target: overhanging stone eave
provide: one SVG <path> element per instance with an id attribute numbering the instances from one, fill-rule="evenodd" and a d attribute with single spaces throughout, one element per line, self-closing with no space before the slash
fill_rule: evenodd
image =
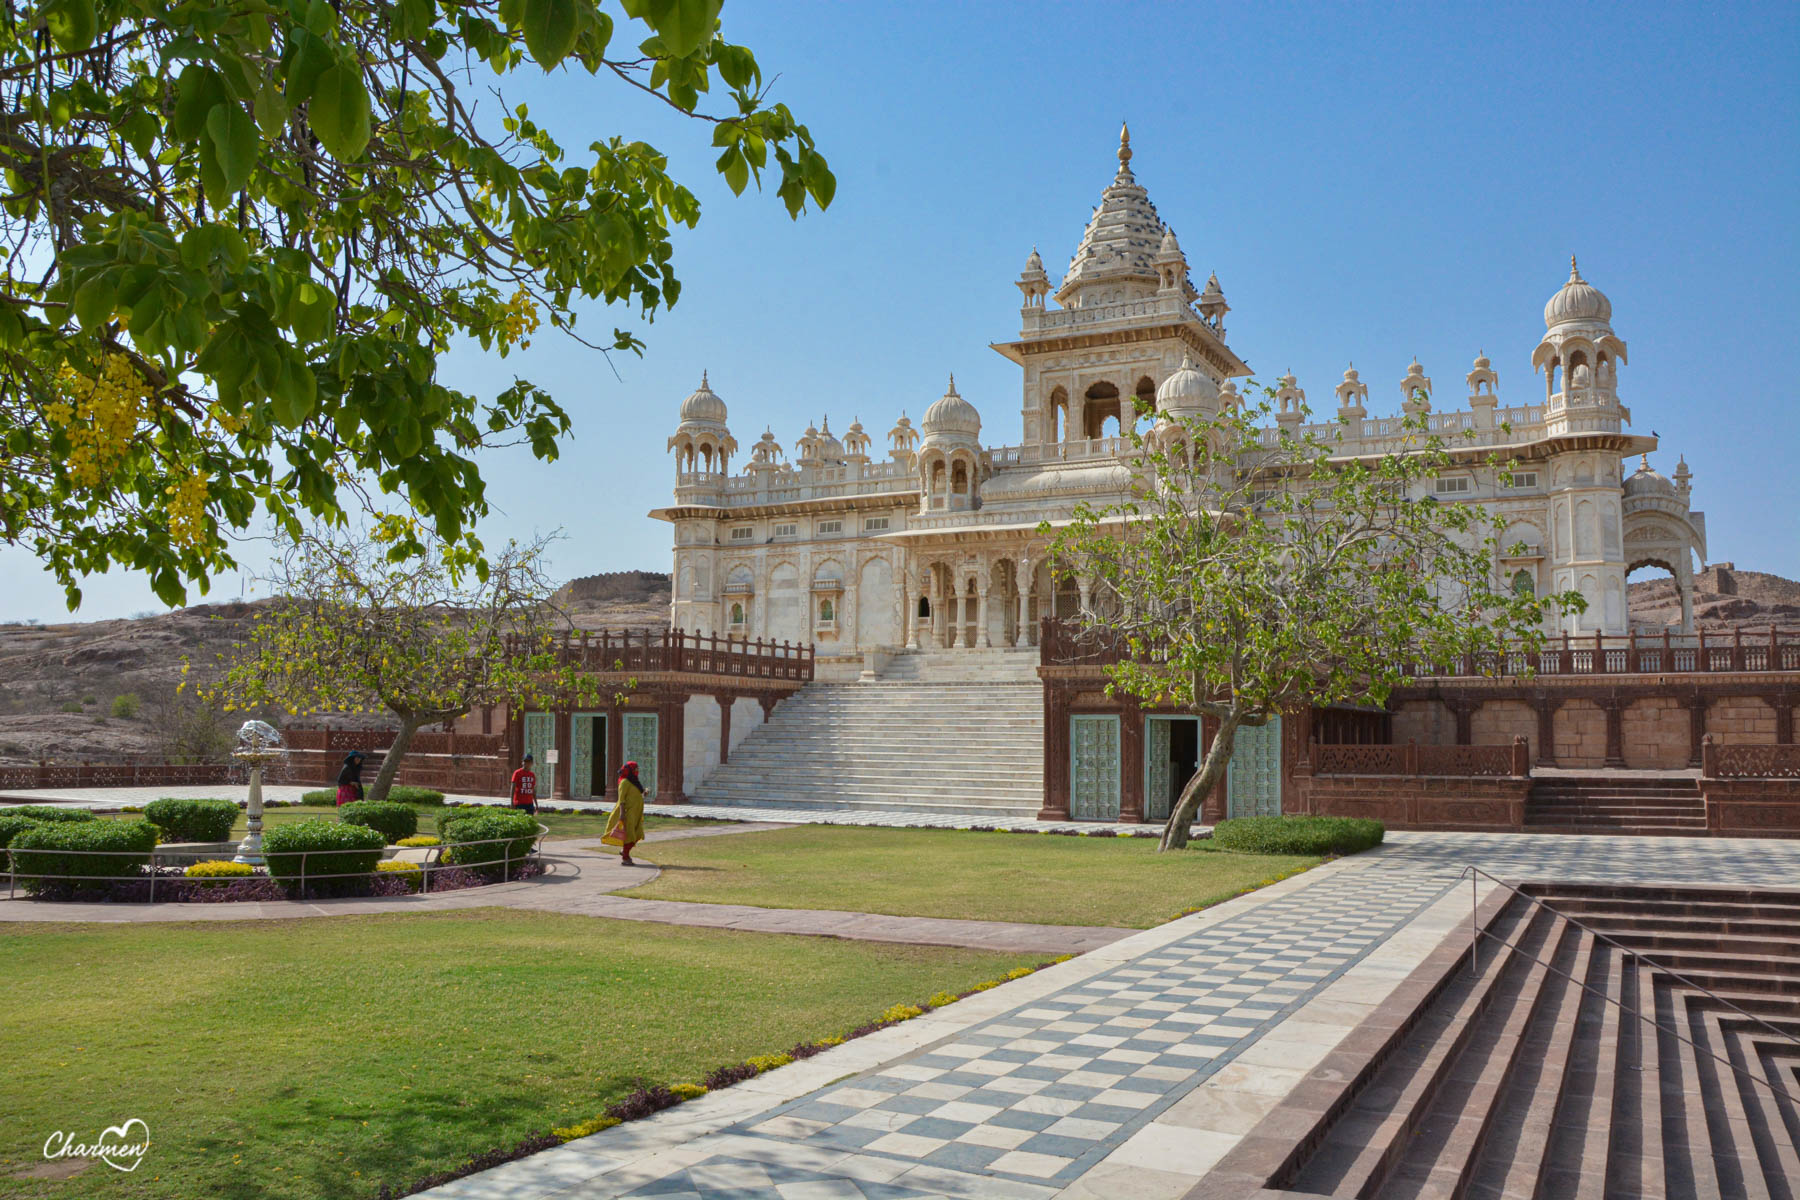
<path id="1" fill-rule="evenodd" d="M 1196 320 L 1168 322 L 1153 325 L 1125 326 L 1104 330 L 1085 330 L 1079 333 L 1058 331 L 1042 336 L 990 344 L 990 348 L 1022 367 L 1032 356 L 1135 342 L 1144 342 L 1176 337 L 1228 378 L 1247 377 L 1253 373 L 1252 368 L 1234 353 L 1204 324 Z"/>

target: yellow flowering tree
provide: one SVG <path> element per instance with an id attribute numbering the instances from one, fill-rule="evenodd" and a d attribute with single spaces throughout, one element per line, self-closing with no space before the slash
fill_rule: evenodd
<path id="1" fill-rule="evenodd" d="M 328 712 L 387 713 L 400 725 L 368 796 L 384 800 L 416 731 L 490 705 L 539 707 L 594 702 L 602 689 L 557 652 L 569 624 L 551 602 L 553 587 L 544 571 L 545 541 L 510 545 L 490 557 L 486 576 L 476 576 L 463 550 L 429 543 L 423 554 L 401 554 L 395 547 L 422 534 L 413 518 L 387 516 L 366 537 L 335 530 L 312 531 L 293 541 L 271 575 L 275 600 L 255 618 L 246 636 L 225 654 L 219 678 L 202 695 L 230 710 L 270 705 L 294 715 Z"/>
<path id="2" fill-rule="evenodd" d="M 678 298 L 671 230 L 698 222 L 699 204 L 655 147 L 627 136 L 601 136 L 572 156 L 503 87 L 520 75 L 560 72 L 569 104 L 604 120 L 628 98 L 674 109 L 711 134 L 716 169 L 736 193 L 769 173 L 789 214 L 830 203 L 836 182 L 805 126 L 771 97 L 752 51 L 725 39 L 718 0 L 32 0 L 8 4 L 0 30 L 0 240 L 0 544 L 28 545 L 58 576 L 74 609 L 81 576 L 122 564 L 146 572 L 159 597 L 172 605 L 234 563 L 229 535 L 268 518 L 289 534 L 400 498 L 440 541 L 476 546 L 471 527 L 487 510 L 477 451 L 520 442 L 550 460 L 572 423 L 550 394 L 524 378 L 487 397 L 470 394 L 440 376 L 439 357 L 459 339 L 504 356 L 546 325 L 600 351 L 640 349 L 635 333 L 576 334 L 577 307 L 586 301 L 650 314 Z"/>

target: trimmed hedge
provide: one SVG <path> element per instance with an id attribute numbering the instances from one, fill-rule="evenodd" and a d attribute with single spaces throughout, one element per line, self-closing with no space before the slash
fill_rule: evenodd
<path id="1" fill-rule="evenodd" d="M 94 813 L 87 809 L 50 805 L 20 805 L 0 808 L 0 817 L 22 817 L 44 822 L 89 822 L 97 819 Z"/>
<path id="2" fill-rule="evenodd" d="M 337 810 L 340 822 L 371 828 L 381 832 L 390 844 L 412 836 L 418 831 L 418 812 L 410 805 L 394 801 L 358 801 L 343 805 Z"/>
<path id="3" fill-rule="evenodd" d="M 1218 824 L 1213 830 L 1212 841 L 1222 849 L 1257 854 L 1284 855 L 1346 855 L 1368 849 L 1382 842 L 1386 829 L 1379 820 L 1328 816 L 1267 816 L 1230 819 Z"/>
<path id="4" fill-rule="evenodd" d="M 158 837 L 158 828 L 146 820 L 110 820 L 102 821 L 44 823 L 13 836 L 9 847 L 12 869 L 19 880 L 29 891 L 70 881 L 36 876 L 68 876 L 99 880 L 108 877 L 134 876 L 149 862 Z M 25 851 L 54 851 L 58 853 L 21 853 Z M 103 852 L 128 852 L 123 855 Z"/>
<path id="5" fill-rule="evenodd" d="M 0 850 L 5 849 L 13 838 L 28 829 L 39 827 L 40 822 L 28 817 L 17 817 L 0 810 Z"/>
<path id="6" fill-rule="evenodd" d="M 144 816 L 163 831 L 166 841 L 195 842 L 221 842 L 229 839 L 232 827 L 240 811 L 235 801 L 222 799 L 163 798 L 145 805 Z"/>
<path id="7" fill-rule="evenodd" d="M 440 821 L 440 833 L 447 846 L 444 861 L 449 864 L 463 866 L 497 865 L 505 861 L 516 865 L 528 857 L 538 833 L 537 820 L 529 813 L 490 809 L 470 815 L 461 815 Z M 488 844 L 469 846 L 447 845 L 452 842 L 487 842 Z M 511 839 L 503 842 L 488 839 Z"/>
<path id="8" fill-rule="evenodd" d="M 386 800 L 392 802 L 430 806 L 443 804 L 444 794 L 436 790 L 414 786 L 392 785 Z M 307 791 L 301 795 L 301 802 L 310 805 L 331 805 L 336 803 L 336 788 Z M 365 792 L 369 785 L 365 782 Z"/>
<path id="9" fill-rule="evenodd" d="M 387 839 L 377 830 L 361 825 L 340 823 L 322 818 L 309 819 L 276 825 L 263 834 L 263 853 L 270 874 L 277 878 L 298 880 L 303 874 L 309 878 L 332 875 L 370 874 L 381 860 Z"/>

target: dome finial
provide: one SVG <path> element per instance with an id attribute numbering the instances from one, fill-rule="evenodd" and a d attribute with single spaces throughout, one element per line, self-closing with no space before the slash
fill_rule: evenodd
<path id="1" fill-rule="evenodd" d="M 1647 452 L 1646 452 L 1641 455 L 1641 469 L 1646 470 L 1650 470 Z"/>
<path id="2" fill-rule="evenodd" d="M 702 389 L 706 389 L 709 388 L 708 377 L 708 371 L 703 368 Z"/>
<path id="3" fill-rule="evenodd" d="M 1118 154 L 1121 171 L 1128 171 L 1132 152 L 1130 145 L 1130 137 L 1128 123 L 1122 121 Z"/>
<path id="4" fill-rule="evenodd" d="M 956 390 L 953 371 L 948 376 L 948 387 L 947 394 L 956 394 Z"/>
<path id="5" fill-rule="evenodd" d="M 1576 256 L 1573 252 L 1571 255 L 1571 270 L 1570 281 L 1575 282 L 1582 281 L 1578 268 Z"/>

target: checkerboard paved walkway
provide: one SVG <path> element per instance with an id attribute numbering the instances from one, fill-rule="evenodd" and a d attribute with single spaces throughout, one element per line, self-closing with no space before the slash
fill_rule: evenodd
<path id="1" fill-rule="evenodd" d="M 1800 881 L 1800 841 L 1601 838 L 1573 836 L 1398 834 L 1378 852 L 1345 860 L 1125 940 L 1041 973 L 687 1105 L 428 1192 L 434 1200 L 617 1200 L 652 1196 L 668 1200 L 920 1200 L 943 1197 L 1027 1200 L 1179 1197 L 1401 981 L 1447 931 L 1468 920 L 1470 888 L 1457 875 L 1467 862 L 1506 877 L 1781 883 Z"/>

